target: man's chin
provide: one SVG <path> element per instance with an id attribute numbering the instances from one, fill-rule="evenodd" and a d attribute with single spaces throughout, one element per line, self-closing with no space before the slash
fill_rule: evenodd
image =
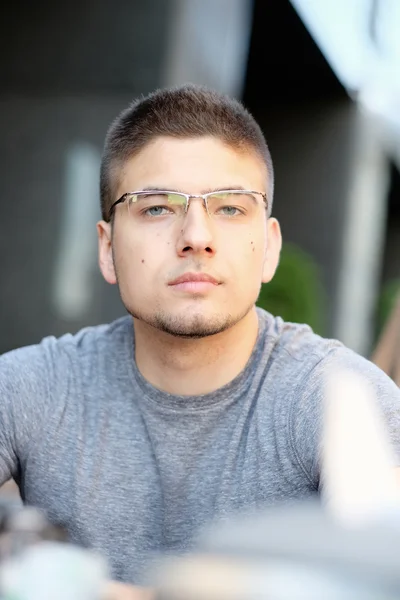
<path id="1" fill-rule="evenodd" d="M 220 315 L 200 313 L 190 315 L 184 312 L 180 314 L 174 314 L 163 312 L 158 312 L 152 315 L 149 315 L 135 311 L 127 310 L 135 319 L 172 336 L 187 339 L 199 339 L 219 334 L 234 325 L 236 321 L 230 314 Z"/>
<path id="2" fill-rule="evenodd" d="M 203 315 L 157 315 L 151 324 L 158 329 L 175 337 L 190 339 L 198 339 L 215 335 L 220 333 L 232 326 L 233 322 L 230 315 L 207 316 Z"/>
<path id="3" fill-rule="evenodd" d="M 125 304 L 127 311 L 138 321 L 157 330 L 178 338 L 187 339 L 199 339 L 217 335 L 231 328 L 241 321 L 247 316 L 254 306 L 254 301 L 244 309 L 234 314 L 227 312 L 218 312 L 209 307 L 188 307 L 187 309 L 181 308 L 173 310 L 155 310 L 150 313 L 142 310 L 134 310 Z"/>

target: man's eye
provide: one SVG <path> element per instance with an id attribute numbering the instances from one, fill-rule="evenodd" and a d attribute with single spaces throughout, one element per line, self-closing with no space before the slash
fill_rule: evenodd
<path id="1" fill-rule="evenodd" d="M 219 214 L 230 217 L 236 216 L 240 214 L 244 214 L 236 207 L 232 206 L 223 206 L 225 207 L 221 207 L 218 211 Z"/>
<path id="2" fill-rule="evenodd" d="M 163 206 L 152 206 L 154 207 L 147 208 L 144 212 L 145 215 L 157 217 L 155 216 L 162 216 L 166 214 L 170 214 L 172 210 L 167 207 Z"/>

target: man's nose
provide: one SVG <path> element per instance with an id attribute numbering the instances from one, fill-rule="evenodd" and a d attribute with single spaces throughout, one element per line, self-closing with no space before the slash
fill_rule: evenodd
<path id="1" fill-rule="evenodd" d="M 191 252 L 196 254 L 201 253 L 211 255 L 215 254 L 215 242 L 214 225 L 206 209 L 204 201 L 200 198 L 191 198 L 188 209 L 184 216 L 181 226 L 178 241 L 178 254 L 183 255 Z"/>

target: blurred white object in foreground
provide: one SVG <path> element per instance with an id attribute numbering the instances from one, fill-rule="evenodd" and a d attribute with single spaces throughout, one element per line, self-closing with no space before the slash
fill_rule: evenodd
<path id="1" fill-rule="evenodd" d="M 327 382 L 322 460 L 323 464 L 323 487 L 326 506 L 332 514 L 348 525 L 360 525 L 372 520 L 391 517 L 397 510 L 400 518 L 400 486 L 396 480 L 394 468 L 395 461 L 383 421 L 373 391 L 361 377 L 349 371 L 343 370 L 332 373 Z"/>
<path id="2" fill-rule="evenodd" d="M 89 551 L 68 544 L 48 542 L 43 542 L 26 549 L 20 554 L 3 562 L 0 568 L 0 580 L 1 598 L 11 598 L 15 600 L 97 600 L 101 598 L 107 575 L 106 563 L 99 557 Z"/>

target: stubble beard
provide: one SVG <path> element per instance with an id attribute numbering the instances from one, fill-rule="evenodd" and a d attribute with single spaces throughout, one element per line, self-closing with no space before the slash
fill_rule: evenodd
<path id="1" fill-rule="evenodd" d="M 158 330 L 175 337 L 187 339 L 199 339 L 219 334 L 229 329 L 245 318 L 255 304 L 252 304 L 241 312 L 235 315 L 231 313 L 221 314 L 216 314 L 208 316 L 204 315 L 199 312 L 191 315 L 185 314 L 178 316 L 159 309 L 150 314 L 143 311 L 136 310 L 125 302 L 123 303 L 128 313 L 134 318 Z"/>

